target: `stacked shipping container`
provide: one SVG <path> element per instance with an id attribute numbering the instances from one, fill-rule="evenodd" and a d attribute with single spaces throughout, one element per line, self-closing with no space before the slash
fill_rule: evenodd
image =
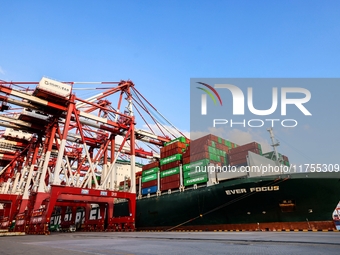
<path id="1" fill-rule="evenodd" d="M 161 168 L 160 173 L 161 191 L 165 191 L 180 188 L 180 166 L 182 163 L 182 155 L 186 150 L 188 146 L 188 141 L 185 137 L 180 137 L 166 144 L 161 150 L 161 158 L 160 162 Z"/>
<path id="2" fill-rule="evenodd" d="M 252 142 L 244 145 L 233 148 L 229 151 L 228 157 L 229 165 L 233 166 L 246 165 L 247 165 L 247 156 L 249 151 L 250 151 L 257 154 L 262 155 L 262 148 L 260 144 L 256 142 Z"/>
<path id="3" fill-rule="evenodd" d="M 132 180 L 128 179 L 124 182 L 125 181 L 121 181 L 119 184 L 119 191 L 125 191 L 129 190 L 129 189 L 131 186 L 131 181 Z M 125 183 L 125 186 L 124 184 Z"/>
<path id="4" fill-rule="evenodd" d="M 208 165 L 229 166 L 227 165 L 235 166 L 246 165 L 248 152 L 250 151 L 257 154 L 262 155 L 262 149 L 261 145 L 257 141 L 240 146 L 234 143 L 211 134 L 195 140 L 190 141 L 184 137 L 177 138 L 167 143 L 160 151 L 160 161 L 154 162 L 143 166 L 140 178 L 142 178 L 142 195 L 153 194 L 159 190 L 164 192 L 170 190 L 177 189 L 181 186 L 180 166 L 182 166 L 183 180 L 183 186 L 189 186 L 196 184 L 204 183 L 208 181 Z M 273 158 L 273 152 L 263 154 L 267 158 Z M 282 154 L 285 165 L 289 165 L 288 158 Z M 158 187 L 158 173 L 160 177 L 160 187 Z M 136 184 L 139 184 L 137 175 Z"/>
<path id="5" fill-rule="evenodd" d="M 158 185 L 157 181 L 158 177 L 158 173 L 160 169 L 158 160 L 142 167 L 142 174 L 141 179 L 142 177 L 141 186 L 141 191 L 142 195 L 151 194 L 156 193 L 158 189 Z"/>
<path id="6" fill-rule="evenodd" d="M 209 164 L 218 165 L 224 165 L 228 164 L 227 159 L 227 155 L 229 148 L 226 144 L 226 140 L 211 134 L 192 141 L 188 149 L 183 155 L 183 168 L 184 186 L 188 186 L 196 184 L 203 183 L 208 181 L 208 172 L 206 168 Z M 227 141 L 230 147 L 235 145 Z M 196 169 L 201 169 L 201 171 L 197 171 Z"/>
<path id="7" fill-rule="evenodd" d="M 203 183 L 208 181 L 208 172 L 204 170 L 204 167 L 208 166 L 211 160 L 207 159 L 203 159 L 188 164 L 184 164 L 183 166 L 183 170 L 184 186 L 189 186 L 191 185 Z M 196 166 L 197 168 L 198 166 L 201 171 L 197 171 Z"/>

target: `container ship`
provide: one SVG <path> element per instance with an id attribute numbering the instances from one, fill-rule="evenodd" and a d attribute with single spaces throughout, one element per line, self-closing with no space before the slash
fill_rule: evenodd
<path id="1" fill-rule="evenodd" d="M 336 230 L 335 224 L 331 215 L 339 201 L 340 181 L 340 174 L 337 166 L 327 172 L 309 171 L 290 165 L 288 157 L 277 152 L 276 143 L 271 129 L 269 129 L 273 143 L 273 152 L 263 153 L 260 143 L 254 142 L 240 146 L 232 142 L 213 135 L 209 135 L 190 141 L 184 137 L 180 137 L 165 144 L 161 151 L 161 157 L 159 161 L 152 162 L 142 167 L 142 171 L 136 174 L 137 185 L 136 230 L 153 230 L 172 231 L 191 230 L 203 231 L 224 230 L 228 231 L 259 230 L 287 231 L 292 230 Z M 125 203 L 116 203 L 115 208 L 115 216 L 122 216 L 130 214 Z M 127 188 L 121 185 L 121 189 Z"/>
<path id="2" fill-rule="evenodd" d="M 171 134 L 175 139 L 171 140 L 167 134 L 172 133 L 157 121 L 151 111 L 164 118 L 135 87 L 132 81 L 106 82 L 85 82 L 85 84 L 106 84 L 108 88 L 96 88 L 104 91 L 84 100 L 73 93 L 73 85 L 83 82 L 63 82 L 44 77 L 38 82 L 12 82 L 0 81 L 0 111 L 1 125 L 6 129 L 0 131 L 0 231 L 24 232 L 28 234 L 48 234 L 52 228 L 91 231 L 186 230 L 335 230 L 335 224 L 331 214 L 339 201 L 340 180 L 339 165 L 328 165 L 325 172 L 307 172 L 299 167 L 291 166 L 288 157 L 277 152 L 277 144 L 270 128 L 273 151 L 263 153 L 260 143 L 237 144 L 212 134 L 190 140 L 183 136 Z M 128 157 L 131 182 L 123 179 L 119 158 L 123 155 Z M 140 115 L 150 130 L 136 129 L 135 113 Z M 164 136 L 157 135 L 141 112 L 146 112 Z M 141 166 L 142 170 L 137 172 L 136 157 L 152 161 Z M 166 120 L 169 125 L 175 129 L 174 125 Z"/>

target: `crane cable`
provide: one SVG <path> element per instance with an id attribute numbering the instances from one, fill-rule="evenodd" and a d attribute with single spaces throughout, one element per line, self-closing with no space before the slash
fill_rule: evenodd
<path id="1" fill-rule="evenodd" d="M 145 98 L 137 89 L 133 87 L 132 89 L 137 93 L 152 107 L 166 122 L 180 134 L 185 137 L 187 137 L 178 129 L 166 118 L 150 103 Z"/>

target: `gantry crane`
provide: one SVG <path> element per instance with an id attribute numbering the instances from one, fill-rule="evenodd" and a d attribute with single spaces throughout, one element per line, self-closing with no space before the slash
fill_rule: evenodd
<path id="1" fill-rule="evenodd" d="M 159 159 L 159 155 L 153 147 L 159 148 L 171 139 L 166 133 L 167 128 L 156 122 L 156 126 L 161 130 L 162 135 L 157 135 L 152 129 L 148 130 L 137 129 L 134 108 L 139 112 L 144 111 L 154 120 L 148 109 L 151 105 L 135 87 L 132 81 L 85 83 L 89 84 L 100 84 L 108 86 L 103 92 L 85 99 L 75 96 L 73 89 L 76 82 L 61 82 L 44 77 L 38 82 L 12 82 L 0 81 L 0 97 L 1 105 L 0 126 L 5 127 L 0 140 L 0 203 L 0 228 L 35 234 L 47 234 L 52 214 L 58 207 L 62 214 L 72 209 L 72 223 L 79 207 L 83 208 L 85 215 L 84 230 L 108 231 L 125 230 L 134 231 L 136 197 L 135 172 L 136 156 L 141 158 L 155 160 Z M 121 154 L 129 154 L 131 167 L 131 189 L 127 192 L 118 191 L 116 185 L 116 162 Z M 114 218 L 114 202 L 117 198 L 129 200 L 129 216 Z M 97 220 L 90 220 L 88 215 L 93 203 L 99 204 L 101 215 Z M 137 146 L 137 140 L 147 144 L 149 150 Z M 116 107 L 110 99 L 114 94 L 118 97 Z"/>

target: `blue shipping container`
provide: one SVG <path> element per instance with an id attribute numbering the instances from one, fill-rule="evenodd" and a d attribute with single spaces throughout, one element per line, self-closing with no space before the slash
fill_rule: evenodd
<path id="1" fill-rule="evenodd" d="M 142 192 L 142 195 L 147 195 L 148 193 L 153 194 L 151 193 L 156 193 L 157 191 L 157 186 L 151 186 L 153 187 L 143 188 L 141 192 Z"/>

